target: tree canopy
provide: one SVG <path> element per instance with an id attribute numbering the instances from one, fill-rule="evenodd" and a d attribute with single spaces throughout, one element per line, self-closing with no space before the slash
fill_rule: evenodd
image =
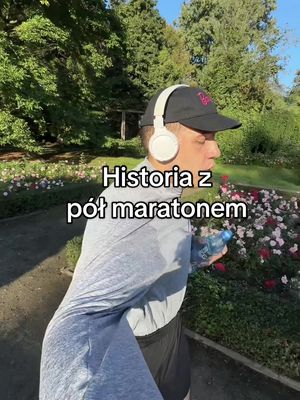
<path id="1" fill-rule="evenodd" d="M 182 83 L 202 86 L 214 97 L 220 107 L 245 110 L 251 109 L 257 112 L 274 108 L 281 92 L 275 91 L 277 74 L 280 69 L 280 59 L 275 50 L 282 37 L 272 13 L 276 6 L 276 0 L 193 0 L 183 5 L 178 27 L 169 26 L 160 15 L 155 0 L 69 0 L 36 0 L 32 1 L 2 0 L 0 11 L 0 146 L 11 145 L 31 151 L 39 151 L 43 140 L 60 141 L 67 144 L 101 143 L 101 139 L 115 128 L 113 111 L 126 108 L 144 109 L 147 101 L 158 90 L 173 84 Z M 291 101 L 297 102 L 299 97 L 299 73 L 290 95 Z"/>
<path id="2" fill-rule="evenodd" d="M 272 14 L 276 6 L 276 0 L 192 0 L 183 6 L 180 21 L 180 27 L 184 30 L 186 40 L 191 56 L 191 62 L 196 65 L 198 73 L 198 80 L 218 101 L 221 107 L 228 105 L 244 108 L 250 105 L 258 110 L 272 107 L 272 94 L 270 90 L 270 81 L 276 77 L 280 68 L 279 57 L 274 54 L 274 50 L 281 39 L 281 35 Z"/>

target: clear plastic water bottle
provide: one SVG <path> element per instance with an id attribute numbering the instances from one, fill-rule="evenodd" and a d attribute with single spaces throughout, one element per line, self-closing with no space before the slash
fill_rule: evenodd
<path id="1" fill-rule="evenodd" d="M 217 234 L 205 237 L 195 237 L 192 243 L 191 256 L 191 263 L 196 263 L 200 266 L 204 266 L 208 265 L 208 259 L 212 256 L 220 254 L 224 248 L 227 243 L 232 239 L 233 235 L 232 231 L 228 230 L 224 230 Z"/>

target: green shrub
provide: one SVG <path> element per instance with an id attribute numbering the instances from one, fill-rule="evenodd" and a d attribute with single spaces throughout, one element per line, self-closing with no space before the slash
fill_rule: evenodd
<path id="1" fill-rule="evenodd" d="M 28 124 L 23 119 L 13 116 L 10 112 L 4 111 L 0 111 L 0 147 L 9 146 L 13 146 L 24 150 L 29 152 L 34 151 L 38 154 L 42 154 L 42 149 L 37 143 L 34 139 L 30 131 Z"/>
<path id="2" fill-rule="evenodd" d="M 299 154 L 300 150 L 300 115 L 290 109 L 286 108 L 266 112 L 261 114 L 250 112 L 247 114 L 240 112 L 225 109 L 224 114 L 241 121 L 243 125 L 239 129 L 228 132 L 220 132 L 217 136 L 218 141 L 222 154 L 221 159 L 224 163 L 249 164 L 254 164 L 270 166 L 280 165 L 290 168 L 300 166 Z"/>
<path id="3" fill-rule="evenodd" d="M 298 118 L 291 112 L 275 110 L 277 111 L 271 111 L 262 115 L 259 120 L 253 122 L 246 130 L 245 145 L 249 152 L 253 154 L 260 153 L 267 155 L 285 155 L 294 157 L 299 154 L 300 148 L 300 126 Z"/>
<path id="4" fill-rule="evenodd" d="M 246 283 L 241 282 L 227 281 L 221 278 L 212 277 L 209 273 L 203 271 L 192 274 L 188 283 L 187 294 L 183 306 L 185 326 L 223 345 L 227 346 L 260 363 L 284 375 L 300 379 L 300 305 L 295 302 L 285 302 L 275 295 L 267 295 L 259 292 L 255 289 L 248 287 Z"/>
<path id="5" fill-rule="evenodd" d="M 146 155 L 145 151 L 142 146 L 140 138 L 138 137 L 132 138 L 134 139 L 125 140 L 118 138 L 107 136 L 105 136 L 103 142 L 99 146 L 99 153 L 103 155 L 112 156 L 118 156 L 137 157 L 141 157 Z"/>
<path id="6" fill-rule="evenodd" d="M 77 236 L 67 242 L 66 249 L 66 257 L 68 266 L 70 271 L 74 272 L 76 265 L 81 253 L 81 248 L 82 244 L 83 236 Z"/>

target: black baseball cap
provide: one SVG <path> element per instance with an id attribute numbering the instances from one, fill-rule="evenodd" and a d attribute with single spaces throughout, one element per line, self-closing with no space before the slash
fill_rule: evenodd
<path id="1" fill-rule="evenodd" d="M 176 89 L 169 97 L 166 104 L 164 119 L 165 124 L 173 122 L 179 122 L 186 126 L 197 130 L 201 130 L 209 132 L 214 132 L 237 128 L 243 125 L 238 121 L 234 120 L 218 113 L 216 106 L 211 98 L 203 89 L 194 87 L 185 87 L 184 86 Z M 163 90 L 160 90 L 157 94 L 152 97 L 141 120 L 140 127 L 153 125 L 154 115 L 154 107 L 159 96 Z"/>

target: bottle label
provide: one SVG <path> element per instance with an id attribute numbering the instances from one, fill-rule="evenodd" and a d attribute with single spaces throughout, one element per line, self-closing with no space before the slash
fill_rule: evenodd
<path id="1" fill-rule="evenodd" d="M 207 260 L 208 256 L 209 257 L 208 251 L 208 247 L 206 244 L 206 246 L 202 248 L 202 249 L 198 251 L 198 255 L 201 259 L 206 260 Z"/>

